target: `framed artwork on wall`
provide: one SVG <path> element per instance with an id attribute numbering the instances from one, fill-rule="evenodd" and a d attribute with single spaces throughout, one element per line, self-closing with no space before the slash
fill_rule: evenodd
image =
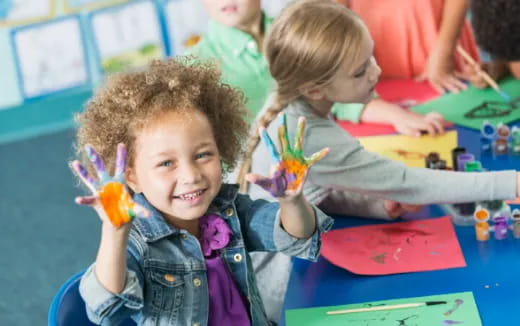
<path id="1" fill-rule="evenodd" d="M 124 5 L 101 9 L 90 14 L 90 31 L 94 40 L 99 68 L 103 74 L 117 72 L 145 65 L 153 59 L 165 57 L 166 51 L 164 43 L 162 26 L 158 9 L 153 1 L 135 1 Z"/>
<path id="2" fill-rule="evenodd" d="M 205 34 L 207 30 L 208 17 L 205 12 L 200 0 L 195 1 L 191 0 L 170 0 L 165 3 L 164 9 L 169 38 L 170 38 L 171 52 L 172 55 L 182 55 L 190 47 L 194 45 L 200 40 L 201 36 Z"/>
<path id="3" fill-rule="evenodd" d="M 64 11 L 67 13 L 76 13 L 80 11 L 84 11 L 98 9 L 103 7 L 107 7 L 128 2 L 128 0 L 64 0 Z"/>
<path id="4" fill-rule="evenodd" d="M 0 0 L 0 28 L 5 27 L 9 27 L 40 22 L 51 19 L 56 15 L 56 0 Z"/>
<path id="5" fill-rule="evenodd" d="M 31 99 L 73 88 L 90 84 L 90 76 L 87 65 L 87 59 L 79 18 L 74 15 L 42 23 L 28 25 L 11 30 L 11 40 L 15 54 L 14 54 L 21 92 L 24 99 Z"/>

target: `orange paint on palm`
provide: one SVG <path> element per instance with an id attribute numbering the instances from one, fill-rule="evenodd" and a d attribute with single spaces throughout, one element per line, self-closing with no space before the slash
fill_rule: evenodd
<path id="1" fill-rule="evenodd" d="M 119 227 L 124 224 L 130 222 L 132 218 L 129 213 L 133 208 L 134 204 L 129 195 L 122 184 L 118 182 L 108 182 L 99 193 L 101 203 L 110 221 L 115 227 Z"/>
<path id="2" fill-rule="evenodd" d="M 305 175 L 305 171 L 307 170 L 307 166 L 303 163 L 300 162 L 296 160 L 283 160 L 287 172 L 296 176 L 295 180 L 289 184 L 287 188 L 290 190 L 294 190 L 297 189 L 303 180 L 303 176 Z"/>

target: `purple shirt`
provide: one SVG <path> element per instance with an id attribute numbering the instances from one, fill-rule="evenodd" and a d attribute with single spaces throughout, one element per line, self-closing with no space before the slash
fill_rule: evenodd
<path id="1" fill-rule="evenodd" d="M 234 281 L 231 274 L 220 256 L 220 249 L 225 247 L 228 243 L 232 232 L 224 220 L 217 215 L 212 214 L 204 216 L 200 219 L 200 243 L 206 262 L 209 299 L 209 307 L 208 326 L 222 325 L 237 326 L 247 326 L 251 324 L 246 301 Z"/>

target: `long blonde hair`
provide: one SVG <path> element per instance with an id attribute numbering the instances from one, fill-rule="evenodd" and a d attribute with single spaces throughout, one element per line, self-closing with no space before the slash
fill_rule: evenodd
<path id="1" fill-rule="evenodd" d="M 331 0 L 296 0 L 285 8 L 273 23 L 264 43 L 264 51 L 271 75 L 276 82 L 276 91 L 273 104 L 257 121 L 252 130 L 246 146 L 243 162 L 239 170 L 237 182 L 241 185 L 241 192 L 247 192 L 245 177 L 251 167 L 252 155 L 260 139 L 258 131 L 259 126 L 267 127 L 278 114 L 292 101 L 301 96 L 300 88 L 307 85 L 325 85 L 330 82 L 342 65 L 346 57 L 351 57 L 353 61 L 358 56 L 363 35 L 363 24 L 358 16 L 343 6 Z"/>

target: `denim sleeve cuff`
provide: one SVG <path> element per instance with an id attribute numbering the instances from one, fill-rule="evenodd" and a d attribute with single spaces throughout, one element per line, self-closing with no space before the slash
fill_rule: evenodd
<path id="1" fill-rule="evenodd" d="M 81 296 L 85 302 L 87 307 L 90 311 L 89 316 L 93 315 L 100 320 L 116 308 L 123 305 L 128 308 L 134 310 L 142 309 L 143 305 L 143 292 L 135 272 L 129 270 L 127 274 L 125 286 L 122 292 L 118 294 L 115 294 L 109 291 L 99 282 L 95 273 L 95 264 L 92 264 L 86 271 L 81 280 L 79 288 Z"/>
<path id="2" fill-rule="evenodd" d="M 333 223 L 333 219 L 314 206 L 313 207 L 316 217 L 316 229 L 313 235 L 307 239 L 299 239 L 292 236 L 283 229 L 280 218 L 280 211 L 278 211 L 274 226 L 274 242 L 276 247 L 279 251 L 291 256 L 292 256 L 313 261 L 317 260 L 319 256 L 321 245 L 320 235 L 324 232 L 329 231 L 332 227 Z"/>

